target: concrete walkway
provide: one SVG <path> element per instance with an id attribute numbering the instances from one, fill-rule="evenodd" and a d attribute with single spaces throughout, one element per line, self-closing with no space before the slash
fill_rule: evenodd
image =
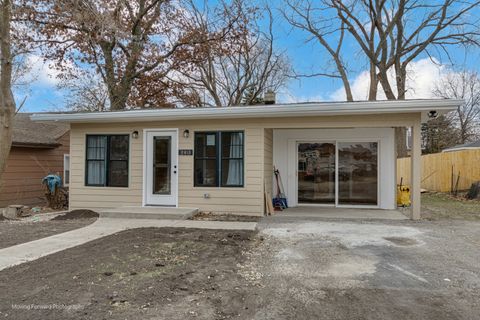
<path id="1" fill-rule="evenodd" d="M 6 248 L 0 250 L 0 270 L 58 252 L 70 248 L 83 244 L 90 241 L 116 233 L 124 230 L 147 227 L 166 227 L 189 228 L 211 229 L 224 230 L 255 230 L 257 224 L 253 222 L 235 222 L 213 221 L 175 220 L 143 219 L 100 218 L 91 225 L 78 229 L 59 234 Z"/>

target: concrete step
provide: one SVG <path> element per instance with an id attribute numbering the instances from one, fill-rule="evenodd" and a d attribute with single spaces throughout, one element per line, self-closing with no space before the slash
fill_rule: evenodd
<path id="1" fill-rule="evenodd" d="M 193 216 L 198 212 L 198 208 L 187 208 L 165 207 L 138 207 L 127 206 L 123 207 L 105 209 L 99 212 L 101 218 L 107 218 L 137 219 L 157 219 L 180 220 L 185 220 Z"/>

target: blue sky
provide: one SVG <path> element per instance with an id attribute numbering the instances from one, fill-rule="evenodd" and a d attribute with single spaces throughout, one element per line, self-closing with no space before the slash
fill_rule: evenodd
<path id="1" fill-rule="evenodd" d="M 15 93 L 18 103 L 26 98 L 22 112 L 57 111 L 66 108 L 65 101 L 68 92 L 58 88 L 57 72 L 51 69 L 40 59 L 33 56 L 30 60 L 32 67 L 31 76 L 37 79 L 27 88 L 16 89 Z M 296 29 L 292 29 L 285 21 L 279 12 L 274 11 L 274 27 L 277 49 L 286 51 L 296 72 L 305 74 L 314 73 L 320 71 L 322 65 L 326 63 L 327 56 L 322 48 L 314 42 L 306 43 L 307 34 Z M 286 88 L 277 94 L 279 102 L 322 101 L 329 100 L 340 100 L 344 99 L 341 83 L 337 80 L 321 77 L 291 80 Z M 450 70 L 448 65 L 437 65 L 425 56 L 420 56 L 412 65 L 412 74 L 411 85 L 416 88 L 415 92 L 411 91 L 409 98 L 429 98 L 434 80 Z M 366 64 L 358 59 L 358 50 L 353 48 L 353 42 L 346 44 L 353 49 L 346 57 L 355 68 L 350 75 L 351 84 L 356 98 L 361 99 L 365 98 L 368 77 L 365 75 Z M 478 49 L 468 53 L 468 59 L 464 60 L 465 52 L 459 48 L 451 48 L 450 53 L 458 63 L 464 63 L 467 69 L 478 69 L 477 61 L 480 57 Z M 438 63 L 446 61 L 434 56 Z"/>

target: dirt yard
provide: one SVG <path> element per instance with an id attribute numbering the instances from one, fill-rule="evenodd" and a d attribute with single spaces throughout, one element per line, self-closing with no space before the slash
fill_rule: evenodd
<path id="1" fill-rule="evenodd" d="M 4 270 L 0 272 L 0 319 L 163 319 L 168 320 L 209 319 L 375 319 L 430 319 L 434 320 L 477 319 L 480 312 L 480 221 L 474 221 L 480 213 L 477 202 L 456 200 L 442 194 L 427 194 L 422 196 L 426 221 L 322 221 L 311 219 L 283 222 L 274 216 L 263 219 L 258 226 L 259 232 L 243 232 L 164 228 L 134 229 L 96 240 L 87 244 Z M 9 241 L 25 241 L 75 228 L 92 222 L 94 218 L 78 219 L 89 215 L 77 213 L 58 219 L 68 219 L 10 227 L 7 222 L 0 222 L 0 236 L 2 246 Z M 219 219 L 208 215 L 195 217 L 200 220 Z"/>
<path id="2" fill-rule="evenodd" d="M 460 198 L 456 198 L 448 194 L 440 193 L 424 193 L 422 196 L 422 217 L 429 220 L 453 219 L 470 220 L 480 220 L 480 201 L 476 200 L 467 200 Z"/>
<path id="3" fill-rule="evenodd" d="M 76 229 L 86 226 L 96 221 L 98 214 L 86 214 L 82 212 L 78 213 L 74 211 L 57 217 L 51 220 L 40 219 L 37 221 L 31 217 L 21 220 L 0 220 L 0 249 L 18 244 L 27 242 Z"/>
<path id="4" fill-rule="evenodd" d="M 434 320 L 477 319 L 480 312 L 480 249 L 480 223 L 465 221 L 407 221 L 377 222 L 300 220 L 296 222 L 280 223 L 268 218 L 259 223 L 259 233 L 166 228 L 130 230 L 0 272 L 0 318 L 5 319 L 246 319 L 430 319 Z"/>
<path id="5" fill-rule="evenodd" d="M 184 319 L 188 317 L 194 319 L 227 319 L 235 316 L 244 306 L 248 286 L 237 267 L 245 261 L 244 253 L 257 243 L 254 232 L 236 232 L 158 228 L 130 230 L 94 241 L 72 249 L 0 272 L 0 319 Z"/>
<path id="6" fill-rule="evenodd" d="M 256 222 L 260 221 L 262 217 L 258 216 L 233 215 L 229 214 L 215 214 L 204 212 L 199 212 L 189 219 L 192 219 L 190 220 L 209 221 L 228 221 L 251 222 Z"/>

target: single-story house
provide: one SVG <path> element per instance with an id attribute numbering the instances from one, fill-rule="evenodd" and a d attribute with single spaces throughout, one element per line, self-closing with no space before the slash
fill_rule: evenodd
<path id="1" fill-rule="evenodd" d="M 263 215 L 265 211 L 265 192 L 275 195 L 273 167 L 279 170 L 290 206 L 321 206 L 396 209 L 396 170 L 395 127 L 412 127 L 412 218 L 418 218 L 420 213 L 420 188 L 421 124 L 434 115 L 453 110 L 463 102 L 456 100 L 409 100 L 404 101 L 349 102 L 284 104 L 206 108 L 153 109 L 90 113 L 42 114 L 33 115 L 32 120 L 65 122 L 71 125 L 71 152 L 70 209 L 87 208 L 96 210 L 121 206 L 156 206 L 195 207 L 202 211 L 248 215 Z"/>
<path id="2" fill-rule="evenodd" d="M 44 205 L 45 201 L 44 190 L 42 184 L 42 178 L 51 173 L 60 175 L 68 186 L 69 157 L 70 143 L 69 124 L 61 122 L 37 122 L 30 119 L 31 114 L 27 113 L 18 113 L 14 116 L 12 145 L 3 177 L 3 181 L 0 192 L 0 207 L 5 207 L 12 204 L 31 205 Z"/>
<path id="3" fill-rule="evenodd" d="M 480 149 L 480 140 L 479 140 L 472 142 L 458 145 L 442 150 L 442 152 L 450 152 L 468 150 L 476 150 Z"/>

